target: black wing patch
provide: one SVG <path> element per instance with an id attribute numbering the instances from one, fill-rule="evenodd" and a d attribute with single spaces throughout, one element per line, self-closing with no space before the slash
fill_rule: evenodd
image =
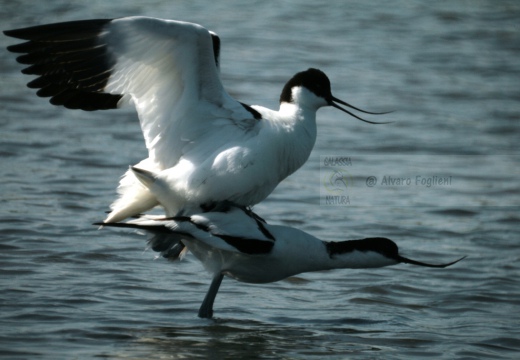
<path id="1" fill-rule="evenodd" d="M 212 232 L 209 226 L 192 221 L 191 217 L 187 216 L 182 216 L 170 218 L 175 221 L 188 221 L 193 225 L 199 229 L 221 239 L 239 251 L 246 254 L 253 255 L 266 254 L 270 252 L 274 246 L 275 238 L 266 228 L 261 218 L 251 211 L 247 210 L 248 215 L 254 219 L 263 235 L 271 240 L 265 240 L 248 238 L 222 234 L 216 234 Z"/>
<path id="2" fill-rule="evenodd" d="M 38 89 L 37 95 L 41 97 L 51 97 L 50 102 L 54 105 L 62 105 L 67 108 L 84 110 L 88 111 L 99 110 L 115 109 L 122 95 L 103 92 L 116 62 L 114 58 L 110 56 L 107 45 L 102 43 L 100 35 L 105 27 L 113 19 L 98 19 L 58 23 L 5 31 L 4 35 L 29 41 L 20 44 L 9 46 L 8 50 L 14 53 L 23 53 L 16 59 L 20 64 L 30 65 L 21 71 L 25 74 L 38 75 L 38 78 L 28 83 L 28 87 Z"/>
<path id="3" fill-rule="evenodd" d="M 241 102 L 240 103 L 247 111 L 251 113 L 256 120 L 260 120 L 262 119 L 262 115 L 256 110 L 250 106 Z"/>
<path id="4" fill-rule="evenodd" d="M 212 40 L 213 50 L 215 61 L 217 68 L 219 68 L 220 64 L 220 53 L 221 43 L 220 39 L 218 35 L 212 32 L 210 32 L 210 33 Z"/>
<path id="5" fill-rule="evenodd" d="M 369 251 L 374 251 L 382 254 L 390 258 L 396 258 L 398 254 L 398 247 L 391 239 L 376 237 L 378 238 L 368 238 L 356 240 L 351 240 L 336 242 L 324 242 L 327 252 L 331 258 L 335 255 L 356 251 L 366 252 Z"/>
<path id="6" fill-rule="evenodd" d="M 218 237 L 224 240 L 228 244 L 234 247 L 239 251 L 246 254 L 253 255 L 267 254 L 271 251 L 274 245 L 274 241 L 270 241 L 255 239 L 236 237 L 231 236 L 227 235 L 222 235 L 214 234 L 212 235 Z"/>

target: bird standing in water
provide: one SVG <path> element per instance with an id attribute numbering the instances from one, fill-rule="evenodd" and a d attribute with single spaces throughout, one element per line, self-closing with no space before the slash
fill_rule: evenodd
<path id="1" fill-rule="evenodd" d="M 165 258 L 175 259 L 183 256 L 184 246 L 198 258 L 213 277 L 212 282 L 198 313 L 200 318 L 212 318 L 214 301 L 224 276 L 246 283 L 268 283 L 278 281 L 300 273 L 324 270 L 351 268 L 375 268 L 404 263 L 421 266 L 443 268 L 454 264 L 462 259 L 443 264 L 430 264 L 410 259 L 400 255 L 397 245 L 390 239 L 378 237 L 334 242 L 323 241 L 301 230 L 291 227 L 279 225 L 270 225 L 257 215 L 249 210 L 233 206 L 225 205 L 216 211 L 170 218 L 154 218 L 142 217 L 123 223 L 104 224 L 110 226 L 135 228 L 147 231 L 150 235 L 149 241 L 152 249 L 162 253 Z"/>

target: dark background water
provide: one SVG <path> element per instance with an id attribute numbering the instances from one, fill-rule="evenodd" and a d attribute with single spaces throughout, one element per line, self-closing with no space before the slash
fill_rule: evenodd
<path id="1" fill-rule="evenodd" d="M 0 17 L 3 30 L 66 20 L 145 15 L 197 22 L 218 33 L 222 40 L 222 75 L 226 88 L 240 101 L 276 108 L 280 90 L 291 75 L 312 66 L 324 70 L 331 79 L 335 96 L 372 111 L 395 111 L 377 119 L 394 121 L 386 125 L 367 125 L 330 108 L 318 111 L 318 141 L 308 164 L 281 184 L 269 198 L 254 209 L 270 222 L 298 227 L 328 241 L 379 235 L 393 238 L 406 256 L 433 262 L 445 262 L 467 254 L 467 259 L 445 270 L 401 266 L 367 270 L 343 270 L 306 274 L 273 284 L 249 285 L 225 279 L 215 304 L 216 320 L 198 320 L 196 313 L 211 280 L 193 256 L 175 263 L 159 259 L 145 246 L 144 236 L 126 231 L 98 230 L 89 224 L 102 218 L 114 196 L 118 179 L 125 169 L 147 155 L 133 110 L 87 113 L 53 107 L 24 86 L 31 78 L 20 74 L 21 67 L 4 47 L 17 41 L 0 35 L 0 154 L 2 170 L 0 180 L 0 355 L 6 358 L 305 358 L 514 358 L 520 348 L 519 281 L 520 192 L 519 188 L 520 82 L 520 4 L 515 1 L 392 2 L 376 1 L 327 2 L 327 6 L 313 1 L 241 2 L 130 1 L 122 3 L 95 0 L 87 2 L 53 1 L 1 1 Z M 415 184 L 416 178 L 451 177 L 451 183 L 429 187 Z M 332 171 L 340 170 L 349 183 L 331 191 L 329 180 Z M 326 158 L 347 157 L 351 162 L 338 168 L 326 167 Z M 326 196 L 346 196 L 349 202 L 331 205 Z M 382 183 L 384 178 L 404 178 L 403 184 Z M 376 177 L 376 186 L 366 187 L 369 175 Z"/>

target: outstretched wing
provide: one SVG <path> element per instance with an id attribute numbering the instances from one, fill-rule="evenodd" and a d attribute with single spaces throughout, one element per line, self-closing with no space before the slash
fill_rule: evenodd
<path id="1" fill-rule="evenodd" d="M 27 86 L 38 89 L 38 96 L 51 98 L 50 103 L 74 109 L 97 110 L 117 108 L 128 100 L 135 104 L 150 157 L 161 169 L 173 166 L 183 154 L 183 148 L 223 126 L 231 125 L 242 130 L 254 125 L 254 113 L 248 108 L 231 98 L 223 88 L 218 69 L 220 42 L 217 36 L 198 24 L 144 17 L 126 17 L 128 18 L 76 21 L 38 26 L 22 29 L 5 31 L 5 35 L 29 41 L 7 48 L 13 52 L 26 54 L 16 58 L 20 63 L 29 65 L 22 73 L 40 76 Z"/>
<path id="2" fill-rule="evenodd" d="M 32 75 L 38 75 L 38 78 L 28 83 L 28 87 L 38 89 L 37 95 L 41 97 L 51 97 L 50 102 L 55 105 L 62 105 L 71 109 L 80 109 L 90 111 L 116 108 L 122 96 L 121 94 L 109 94 L 105 89 L 116 65 L 117 59 L 111 55 L 107 44 L 102 44 L 99 37 L 105 27 L 109 26 L 112 20 L 101 19 L 95 20 L 68 22 L 4 31 L 5 35 L 29 41 L 21 44 L 9 46 L 8 51 L 25 54 L 18 57 L 17 61 L 22 64 L 29 65 L 21 73 Z"/>

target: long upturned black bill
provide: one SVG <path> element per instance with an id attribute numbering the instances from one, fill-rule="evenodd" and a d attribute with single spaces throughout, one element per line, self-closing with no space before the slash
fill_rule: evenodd
<path id="1" fill-rule="evenodd" d="M 356 118 L 364 122 L 372 124 L 386 124 L 390 122 L 377 122 L 371 121 L 364 119 L 345 109 L 337 104 L 338 103 L 364 113 L 374 115 L 378 115 L 387 114 L 391 112 L 370 112 L 360 109 L 349 104 L 337 98 L 333 97 L 331 97 L 330 105 Z"/>
<path id="2" fill-rule="evenodd" d="M 402 263 L 406 263 L 420 266 L 438 268 L 444 268 L 452 265 L 466 258 L 466 256 L 463 257 L 455 261 L 449 263 L 441 264 L 432 264 L 421 262 L 403 257 L 399 255 L 397 260 L 401 262 Z"/>

